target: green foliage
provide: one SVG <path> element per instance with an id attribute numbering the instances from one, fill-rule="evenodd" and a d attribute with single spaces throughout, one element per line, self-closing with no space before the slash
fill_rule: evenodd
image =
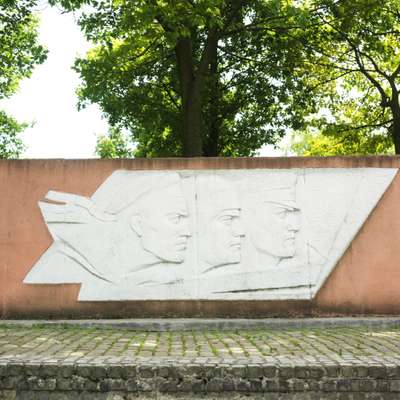
<path id="1" fill-rule="evenodd" d="M 46 57 L 46 52 L 43 47 L 37 44 L 37 33 L 38 21 L 32 13 L 31 8 L 34 4 L 34 1 L 28 0 L 1 0 L 0 6 L 0 98 L 8 97 L 15 93 L 20 80 L 31 75 L 32 70 L 35 64 L 42 63 Z"/>
<path id="2" fill-rule="evenodd" d="M 23 150 L 24 150 L 24 146 L 21 139 L 20 140 L 19 135 L 27 126 L 27 124 L 19 124 L 16 120 L 9 116 L 3 111 L 0 110 L 0 158 L 18 158 Z"/>
<path id="3" fill-rule="evenodd" d="M 0 99 L 8 98 L 16 92 L 20 80 L 30 76 L 35 65 L 44 62 L 46 55 L 45 49 L 37 43 L 37 32 L 38 22 L 31 11 L 36 2 L 32 0 L 2 0 L 0 3 Z M 5 112 L 0 110 L 0 158 L 17 158 L 23 149 L 22 143 L 17 135 L 26 128 L 26 124 L 20 124 L 11 117 L 6 115 Z"/>
<path id="4" fill-rule="evenodd" d="M 400 152 L 400 114 L 398 89 L 400 68 L 400 0 L 381 1 L 373 0 L 358 0 L 351 2 L 343 2 L 318 0 L 313 2 L 318 11 L 310 16 L 312 22 L 309 29 L 304 31 L 303 44 L 307 55 L 305 63 L 299 72 L 308 76 L 308 81 L 320 111 L 308 119 L 308 129 L 296 133 L 292 149 L 295 153 L 304 155 L 361 154 L 384 154 L 393 152 L 393 144 L 396 144 L 396 152 Z M 329 109 L 329 119 L 325 116 Z"/>
<path id="5" fill-rule="evenodd" d="M 121 131 L 116 128 L 111 128 L 111 129 L 108 135 L 100 136 L 97 141 L 96 149 L 96 153 L 102 158 L 129 158 L 133 156 L 133 151 L 129 148 L 129 144 L 127 139 Z"/>
<path id="6" fill-rule="evenodd" d="M 84 5 L 90 5 L 89 11 L 83 12 L 79 23 L 88 38 L 96 44 L 86 57 L 76 60 L 75 67 L 84 81 L 79 91 L 80 107 L 97 102 L 115 129 L 129 131 L 129 142 L 137 144 L 132 154 L 137 157 L 178 156 L 184 154 L 188 127 L 184 124 L 188 101 L 194 102 L 193 92 L 200 92 L 200 124 L 202 155 L 251 156 L 264 144 L 276 144 L 288 130 L 294 132 L 291 151 L 301 155 L 366 154 L 384 154 L 393 152 L 400 153 L 400 108 L 398 88 L 400 76 L 400 0 L 356 0 L 352 2 L 333 0 L 252 0 L 248 1 L 220 0 L 158 0 L 147 2 L 140 0 L 51 0 L 70 11 L 79 9 Z M 99 154 L 109 156 L 123 154 L 119 135 L 111 134 L 98 145 Z M 179 52 L 185 45 L 185 57 Z"/>
<path id="7" fill-rule="evenodd" d="M 91 4 L 90 10 L 82 14 L 79 23 L 88 38 L 97 45 L 85 57 L 76 61 L 75 67 L 84 81 L 78 92 L 81 108 L 90 103 L 98 103 L 112 126 L 128 130 L 131 136 L 130 141 L 137 144 L 135 156 L 149 157 L 158 156 L 178 156 L 183 154 L 183 113 L 184 91 L 177 55 L 177 47 L 185 38 L 190 41 L 190 56 L 185 63 L 197 77 L 204 75 L 204 83 L 201 89 L 201 128 L 203 155 L 244 156 L 252 155 L 264 144 L 277 142 L 285 133 L 287 127 L 300 127 L 307 110 L 313 110 L 313 99 L 305 93 L 305 77 L 296 73 L 295 69 L 302 56 L 302 48 L 296 44 L 302 27 L 297 25 L 307 22 L 305 8 L 296 6 L 293 0 L 282 1 L 270 0 L 239 2 L 228 0 L 158 1 L 88 0 L 52 0 L 68 10 L 77 10 L 84 4 Z M 211 41 L 216 36 L 218 45 L 214 54 L 208 52 Z"/>
<path id="8" fill-rule="evenodd" d="M 308 129 L 306 131 L 292 135 L 290 144 L 286 151 L 301 156 L 325 156 L 348 155 L 369 155 L 394 154 L 394 147 L 391 138 L 383 134 L 376 134 L 369 136 L 362 134 L 354 130 L 350 130 L 345 134 L 330 136 L 319 132 L 311 133 Z"/>

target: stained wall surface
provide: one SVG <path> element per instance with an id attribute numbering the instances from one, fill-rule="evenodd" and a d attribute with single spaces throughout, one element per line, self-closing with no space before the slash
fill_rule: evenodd
<path id="1" fill-rule="evenodd" d="M 3 318 L 32 317 L 88 317 L 205 316 L 249 316 L 370 313 L 398 313 L 400 308 L 400 257 L 397 250 L 400 233 L 400 182 L 397 170 L 400 166 L 400 159 L 396 157 L 284 158 L 117 160 L 28 160 L 0 162 L 0 281 L 0 314 Z M 98 286 L 84 279 L 71 279 L 73 268 L 83 261 L 66 264 L 61 257 L 51 257 L 47 263 L 43 263 L 43 258 L 57 241 L 64 244 L 67 230 L 77 221 L 70 216 L 72 210 L 62 212 L 62 221 L 58 218 L 57 207 L 66 203 L 65 192 L 78 196 L 71 201 L 78 210 L 85 209 L 85 199 L 97 199 L 109 176 L 143 176 L 173 175 L 176 171 L 196 181 L 220 174 L 223 179 L 230 181 L 241 174 L 247 180 L 258 174 L 264 175 L 295 176 L 297 181 L 303 176 L 322 176 L 315 180 L 321 182 L 326 171 L 331 178 L 317 184 L 318 192 L 329 190 L 326 198 L 332 201 L 324 209 L 332 208 L 332 221 L 337 220 L 338 199 L 351 195 L 343 220 L 339 224 L 319 219 L 307 225 L 329 233 L 325 227 L 331 225 L 338 231 L 334 242 L 329 245 L 338 251 L 329 254 L 325 263 L 319 262 L 322 272 L 305 291 L 286 291 L 281 287 L 263 291 L 252 283 L 243 283 L 238 274 L 230 276 L 224 284 L 224 275 L 240 269 L 246 258 L 238 258 L 239 250 L 245 250 L 249 234 L 250 225 L 244 221 L 237 234 L 243 244 L 234 243 L 233 250 L 224 261 L 209 261 L 211 271 L 223 271 L 220 277 L 210 276 L 209 281 L 228 286 L 228 290 L 199 291 L 199 284 L 179 291 L 180 285 L 166 291 L 147 283 L 135 294 L 120 286 L 111 291 L 109 283 Z M 179 244 L 178 253 L 161 256 L 154 250 L 158 258 L 164 258 L 154 271 L 184 265 L 186 271 L 191 268 L 208 270 L 207 264 L 189 262 L 187 258 L 193 251 L 198 261 L 201 245 L 191 251 L 189 242 L 201 242 L 197 236 L 199 228 L 188 223 L 188 240 Z M 307 190 L 298 189 L 297 203 L 289 206 L 308 220 L 319 214 L 321 198 Z M 297 259 L 294 249 L 292 253 L 284 254 L 276 268 L 292 268 L 284 263 Z M 91 247 L 103 249 L 105 241 L 91 229 Z M 101 220 L 110 217 L 89 207 L 90 214 Z M 297 222 L 299 226 L 294 229 L 303 244 L 307 239 L 301 239 L 304 224 Z M 239 186 L 235 189 L 239 198 L 250 190 Z M 46 272 L 50 266 L 64 272 L 55 276 Z M 289 272 L 286 276 L 295 287 L 294 274 Z M 310 261 L 294 267 L 310 268 Z M 287 200 L 286 192 L 278 192 L 273 195 L 283 197 Z M 199 185 L 193 192 L 195 198 L 202 189 Z M 110 193 L 107 188 L 102 195 L 106 201 Z M 200 288 L 207 286 L 207 280 L 202 279 Z M 236 212 L 240 214 L 243 207 L 240 203 Z M 221 210 L 235 207 L 222 205 Z M 212 294 L 227 291 L 231 294 Z M 275 196 L 269 203 L 277 203 Z M 347 178 L 340 179 L 342 172 Z M 55 222 L 58 228 L 52 230 Z"/>

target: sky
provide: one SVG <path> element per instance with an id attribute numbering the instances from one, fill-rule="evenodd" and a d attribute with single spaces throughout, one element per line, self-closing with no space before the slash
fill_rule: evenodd
<path id="1" fill-rule="evenodd" d="M 83 56 L 91 46 L 85 39 L 78 26 L 72 13 L 62 13 L 54 7 L 47 6 L 39 10 L 40 22 L 40 41 L 49 51 L 47 60 L 43 64 L 36 67 L 31 77 L 22 81 L 18 92 L 9 99 L 0 101 L 0 107 L 13 116 L 20 122 L 34 123 L 32 127 L 27 128 L 22 135 L 23 142 L 27 146 L 21 158 L 94 158 L 95 154 L 96 137 L 101 134 L 106 134 L 108 130 L 108 123 L 102 118 L 100 109 L 94 104 L 78 112 L 76 90 L 79 85 L 79 76 L 71 68 L 77 56 Z M 260 151 L 260 155 L 269 156 L 281 155 L 280 151 L 274 150 L 272 146 L 266 146 Z"/>
<path id="2" fill-rule="evenodd" d="M 26 129 L 22 135 L 23 140 L 27 148 L 21 158 L 91 158 L 95 156 L 96 135 L 107 133 L 108 124 L 101 116 L 99 108 L 93 105 L 82 111 L 78 112 L 76 107 L 77 101 L 75 91 L 79 84 L 79 76 L 71 68 L 76 56 L 85 54 L 90 47 L 84 38 L 77 25 L 72 14 L 63 14 L 55 8 L 46 6 L 40 13 L 41 22 L 40 27 L 40 43 L 46 46 L 49 51 L 47 61 L 43 64 L 36 67 L 31 77 L 22 81 L 18 92 L 11 98 L 0 102 L 0 106 L 20 121 L 34 122 L 33 127 Z"/>

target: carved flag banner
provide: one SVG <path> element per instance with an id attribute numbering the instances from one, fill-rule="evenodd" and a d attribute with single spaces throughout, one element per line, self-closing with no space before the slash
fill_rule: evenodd
<path id="1" fill-rule="evenodd" d="M 398 170 L 394 168 L 308 168 L 304 169 L 197 170 L 134 171 L 118 170 L 112 173 L 90 197 L 50 190 L 39 206 L 53 242 L 31 269 L 23 281 L 28 284 L 80 283 L 79 301 L 158 300 L 185 300 L 192 299 L 235 300 L 312 299 L 330 274 L 392 181 Z"/>

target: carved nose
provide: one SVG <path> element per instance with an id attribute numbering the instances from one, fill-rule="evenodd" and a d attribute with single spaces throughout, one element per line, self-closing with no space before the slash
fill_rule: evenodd
<path id="1" fill-rule="evenodd" d="M 191 231 L 190 231 L 188 222 L 184 222 L 182 227 L 181 234 L 183 236 L 191 237 L 192 236 Z"/>
<path id="2" fill-rule="evenodd" d="M 234 236 L 238 236 L 242 237 L 245 236 L 245 232 L 242 224 L 240 220 L 238 218 L 237 220 L 233 222 L 233 232 Z"/>
<path id="3" fill-rule="evenodd" d="M 288 230 L 293 231 L 298 231 L 300 228 L 299 216 L 297 212 L 291 212 L 288 216 L 287 224 Z"/>

